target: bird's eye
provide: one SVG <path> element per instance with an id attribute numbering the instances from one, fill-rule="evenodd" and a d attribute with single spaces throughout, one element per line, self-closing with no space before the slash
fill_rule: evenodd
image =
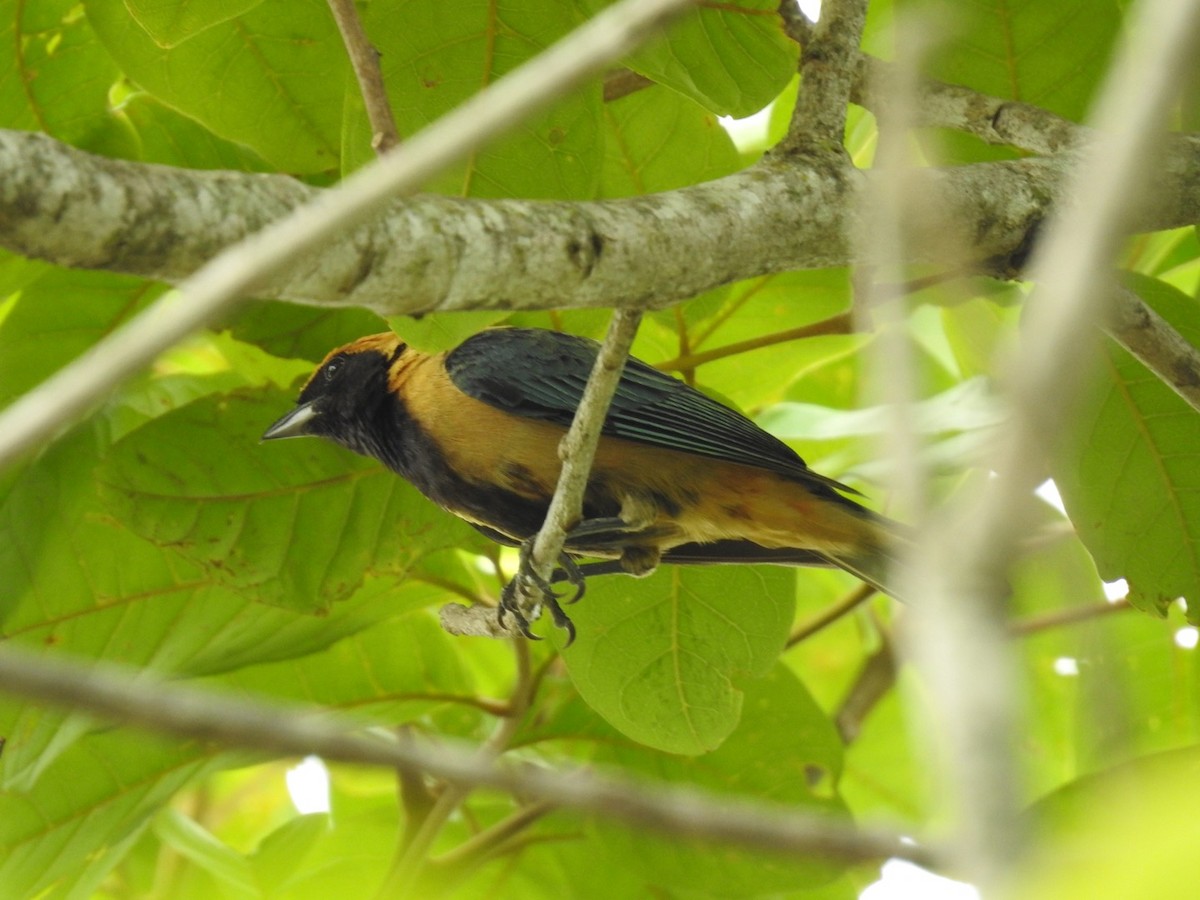
<path id="1" fill-rule="evenodd" d="M 326 382 L 332 382 L 337 375 L 342 365 L 340 360 L 331 360 L 324 368 L 324 375 Z"/>

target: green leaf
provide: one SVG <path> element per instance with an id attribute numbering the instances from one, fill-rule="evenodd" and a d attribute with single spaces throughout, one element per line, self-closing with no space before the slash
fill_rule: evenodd
<path id="1" fill-rule="evenodd" d="M 194 820 L 175 810 L 165 809 L 157 818 L 154 824 L 155 833 L 164 844 L 217 878 L 230 897 L 259 897 L 250 864 L 244 857 L 219 840 Z"/>
<path id="2" fill-rule="evenodd" d="M 233 18 L 211 25 L 175 47 L 161 47 L 123 5 L 102 0 L 86 0 L 88 17 L 107 49 L 128 77 L 162 102 L 195 119 L 225 139 L 247 145 L 276 168 L 296 173 L 317 173 L 338 168 L 340 119 L 349 67 L 342 42 L 325 3 L 320 0 L 293 0 L 287 3 L 261 3 Z"/>
<path id="3" fill-rule="evenodd" d="M 80 10 L 77 0 L 40 0 L 36 3 L 0 3 L 0 41 L 9 50 L 0 56 L 0 120 L 6 128 L 40 131 L 77 146 L 97 151 L 128 150 L 120 126 L 108 109 L 108 92 L 121 75 Z"/>
<path id="4" fill-rule="evenodd" d="M 303 610 L 324 610 L 357 591 L 366 574 L 400 576 L 425 554 L 458 543 L 467 527 L 429 504 L 402 480 L 379 466 L 315 439 L 258 445 L 262 430 L 291 406 L 277 391 L 260 392 L 239 395 L 235 400 L 206 398 L 147 424 L 116 444 L 96 476 L 114 515 L 143 537 L 202 565 L 216 582 L 265 602 Z"/>
<path id="5" fill-rule="evenodd" d="M 332 350 L 360 337 L 385 331 L 388 325 L 378 315 L 362 309 L 335 309 L 308 307 L 272 301 L 259 301 L 246 304 L 230 325 L 231 334 L 238 340 L 255 345 L 278 357 L 306 359 L 316 364 Z"/>
<path id="6" fill-rule="evenodd" d="M 846 437 L 877 437 L 887 434 L 894 410 L 882 406 L 861 408 L 853 411 L 833 410 L 808 404 L 780 403 L 767 410 L 758 420 L 760 425 L 772 433 L 784 438 L 802 437 L 809 440 L 828 440 Z M 935 435 L 943 432 L 994 428 L 1005 420 L 1004 410 L 997 404 L 986 379 L 974 378 L 938 394 L 912 404 L 906 413 L 908 427 L 920 435 Z"/>
<path id="7" fill-rule="evenodd" d="M 89 736 L 56 759 L 33 790 L 20 792 L 9 789 L 0 792 L 4 813 L 0 818 L 0 885 L 12 897 L 34 897 L 58 885 L 81 879 L 81 870 L 97 868 L 105 872 L 129 847 L 128 838 L 143 829 L 158 809 L 186 784 L 231 762 L 228 757 L 213 757 L 196 744 L 174 742 L 123 729 Z"/>
<path id="8" fill-rule="evenodd" d="M 140 279 L 115 275 L 45 267 L 32 281 L 20 286 L 20 298 L 0 325 L 0 402 L 11 400 L 40 382 L 89 348 L 118 325 L 132 317 L 161 293 L 162 287 Z"/>
<path id="9" fill-rule="evenodd" d="M 1137 760 L 1104 773 L 1077 781 L 1036 804 L 1030 817 L 1032 858 L 1013 883 L 1016 896 L 1063 898 L 1067 900 L 1120 900 L 1133 896 L 1184 900 L 1192 895 L 1190 863 L 1194 809 L 1200 801 L 1195 776 L 1200 767 L 1200 751 L 1194 745 Z"/>
<path id="10" fill-rule="evenodd" d="M 131 16 L 154 40 L 161 47 L 170 49 L 209 28 L 240 16 L 258 6 L 264 0 L 190 0 L 184 3 L 164 3 L 159 0 L 125 0 L 125 5 Z"/>
<path id="11" fill-rule="evenodd" d="M 649 89 L 636 92 L 617 101 L 606 103 L 604 109 L 607 134 L 601 194 L 607 197 L 633 196 L 675 189 L 729 175 L 740 167 L 739 157 L 729 135 L 712 114 L 693 101 L 671 91 Z"/>
<path id="12" fill-rule="evenodd" d="M 1191 609 L 1200 615 L 1200 446 L 1197 442 L 1197 413 L 1127 352 L 1110 342 L 1106 346 L 1096 384 L 1075 415 L 1070 433 L 1054 454 L 1051 470 L 1073 523 L 1094 557 L 1105 581 L 1127 578 L 1131 588 L 1130 599 L 1141 609 L 1162 614 L 1173 599 L 1182 596 L 1192 601 Z M 1130 276 L 1131 287 L 1194 346 L 1200 346 L 1200 315 L 1191 299 L 1161 282 L 1140 276 Z"/>
<path id="13" fill-rule="evenodd" d="M 456 346 L 468 337 L 484 329 L 502 322 L 510 314 L 504 310 L 480 310 L 472 311 L 434 313 L 420 317 L 406 316 L 388 317 L 388 324 L 408 344 L 424 352 L 432 353 L 450 349 Z"/>
<path id="14" fill-rule="evenodd" d="M 63 440 L 0 487 L 0 582 L 6 586 L 0 616 L 5 639 L 94 659 L 100 658 L 183 676 L 211 675 L 253 664 L 287 659 L 318 651 L 382 619 L 430 601 L 428 595 L 396 587 L 393 578 L 367 577 L 362 588 L 321 618 L 257 603 L 257 592 L 244 597 L 222 585 L 216 573 L 139 537 L 117 522 L 97 497 L 93 434 L 83 431 Z M 0 734 L 9 738 L 1 771 L 4 785 L 29 787 L 58 756 L 93 725 L 90 720 L 38 704 L 9 702 L 0 706 Z"/>
<path id="15" fill-rule="evenodd" d="M 138 160 L 195 169 L 222 169 L 248 171 L 269 171 L 269 167 L 263 159 L 247 147 L 222 139 L 195 120 L 179 113 L 147 93 L 137 92 L 121 103 L 116 112 L 130 125 L 139 147 Z"/>
<path id="16" fill-rule="evenodd" d="M 597 760 L 615 763 L 636 776 L 670 784 L 685 782 L 708 790 L 739 797 L 751 797 L 837 818 L 847 813 L 835 790 L 842 765 L 842 743 L 829 719 L 792 673 L 778 664 L 765 676 L 746 683 L 744 718 L 721 747 L 683 768 L 669 756 L 617 745 L 601 750 Z M 736 896 L 818 886 L 837 876 L 841 868 L 838 864 L 816 859 L 786 860 L 780 857 L 697 841 L 673 840 L 598 820 L 593 826 L 598 839 L 596 846 L 613 867 L 631 868 L 640 874 L 646 885 L 671 885 L 676 890 L 700 892 L 708 896 Z"/>
<path id="17" fill-rule="evenodd" d="M 530 4 L 489 0 L 459 0 L 451 5 L 437 0 L 373 0 L 364 14 L 364 25 L 381 56 L 381 69 L 401 135 L 410 136 L 535 55 L 572 29 L 577 19 L 568 4 Z M 600 85 L 595 83 L 562 99 L 543 112 L 516 125 L 513 131 L 434 180 L 426 189 L 461 196 L 585 199 L 595 195 L 602 149 L 600 138 Z M 349 89 L 342 140 L 346 172 L 372 159 L 371 134 L 357 89 Z"/>
<path id="18" fill-rule="evenodd" d="M 428 586 L 406 585 L 404 590 L 394 590 L 377 600 L 395 618 L 347 637 L 321 651 L 306 656 L 239 669 L 213 680 L 221 685 L 232 685 L 245 692 L 329 708 L 344 708 L 372 722 L 388 727 L 415 719 L 456 700 L 467 706 L 473 702 L 472 686 L 455 651 L 456 644 L 427 616 L 401 614 L 445 596 L 443 592 Z"/>
<path id="19" fill-rule="evenodd" d="M 775 0 L 739 0 L 731 4 L 702 5 L 670 28 L 665 39 L 654 42 L 627 61 L 630 68 L 693 99 L 715 114 L 742 118 L 762 109 L 782 91 L 797 70 L 798 45 L 784 35 Z"/>
<path id="20" fill-rule="evenodd" d="M 794 607 L 794 574 L 778 567 L 728 567 L 705 571 L 686 567 L 664 567 L 648 579 L 611 578 L 590 582 L 587 600 L 570 611 L 579 632 L 575 644 L 563 654 L 572 678 L 588 704 L 625 735 L 649 747 L 685 754 L 705 753 L 720 745 L 738 724 L 742 708 L 742 683 L 768 671 L 784 646 Z"/>
<path id="21" fill-rule="evenodd" d="M 940 80 L 963 85 L 992 96 L 1034 104 L 1076 121 L 1082 120 L 1108 62 L 1110 51 L 1121 24 L 1122 4 L 1119 0 L 1044 0 L 1034 3 L 1013 4 L 1007 0 L 981 0 L 966 6 L 955 7 L 954 40 L 942 43 L 930 62 L 928 74 Z M 901 9 L 924 6 L 922 0 L 905 0 L 897 5 Z"/>
<path id="22" fill-rule="evenodd" d="M 287 822 L 274 831 L 262 841 L 250 859 L 254 877 L 263 894 L 269 895 L 289 888 L 291 884 L 305 869 L 311 854 L 329 834 L 335 823 L 329 814 L 309 814 L 297 817 Z"/>

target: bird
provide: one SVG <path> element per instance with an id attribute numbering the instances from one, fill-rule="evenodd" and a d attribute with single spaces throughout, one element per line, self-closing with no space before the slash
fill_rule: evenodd
<path id="1" fill-rule="evenodd" d="M 574 601 L 582 596 L 585 575 L 619 572 L 646 576 L 660 564 L 773 564 L 841 567 L 885 594 L 897 595 L 890 585 L 904 527 L 852 500 L 857 491 L 812 470 L 793 449 L 737 411 L 632 356 L 626 363 L 604 423 L 578 521 L 567 531 L 561 563 L 564 577 L 577 587 Z M 542 588 L 542 602 L 572 641 L 576 631 L 549 585 L 531 574 L 527 555 L 544 519 L 560 473 L 559 443 L 571 423 L 601 345 L 593 340 L 543 328 L 497 327 L 478 332 L 448 351 L 427 354 L 389 332 L 362 337 L 330 352 L 303 386 L 295 407 L 265 430 L 263 441 L 314 435 L 383 463 L 435 503 L 502 545 L 522 547 L 519 574 Z M 515 577 L 501 597 L 499 615 L 513 614 L 522 633 L 533 638 L 514 594 Z"/>

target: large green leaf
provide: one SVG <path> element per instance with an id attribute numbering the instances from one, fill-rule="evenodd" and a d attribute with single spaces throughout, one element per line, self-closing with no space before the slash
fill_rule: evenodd
<path id="1" fill-rule="evenodd" d="M 130 149 L 117 119 L 108 110 L 108 93 L 121 74 L 83 16 L 77 0 L 40 0 L 36 4 L 6 0 L 0 3 L 0 43 L 7 49 L 0 57 L 0 122 L 5 127 L 46 132 L 61 140 L 93 151 L 125 154 Z"/>
<path id="2" fill-rule="evenodd" d="M 363 23 L 381 56 L 381 67 L 401 135 L 414 133 L 544 49 L 577 24 L 569 4 L 529 4 L 488 0 L 459 0 L 451 5 L 437 0 L 374 0 L 366 10 Z M 559 101 L 548 110 L 516 126 L 514 131 L 434 180 L 429 189 L 452 195 L 584 198 L 594 195 L 602 149 L 600 138 L 600 85 L 594 84 Z M 343 144 L 346 170 L 356 167 L 372 157 L 371 134 L 356 90 L 347 102 Z"/>
<path id="3" fill-rule="evenodd" d="M 246 394 L 235 399 L 205 399 L 155 420 L 117 443 L 97 475 L 113 514 L 149 540 L 202 565 L 213 581 L 265 602 L 308 611 L 323 610 L 355 593 L 367 574 L 401 576 L 425 554 L 460 542 L 467 532 L 466 526 L 432 506 L 400 479 L 378 465 L 314 439 L 258 445 L 259 434 L 291 405 L 291 400 L 275 392 Z"/>
<path id="4" fill-rule="evenodd" d="M 739 158 L 731 140 L 714 115 L 687 98 L 670 91 L 652 88 L 606 104 L 604 109 L 607 134 L 601 193 L 607 197 L 629 196 L 671 190 L 730 174 L 739 168 Z"/>
<path id="5" fill-rule="evenodd" d="M 955 18 L 949 23 L 953 39 L 943 43 L 931 61 L 929 74 L 941 80 L 967 86 L 985 94 L 1035 104 L 1077 121 L 1082 119 L 1107 64 L 1110 51 L 1120 27 L 1123 4 L 1117 0 L 1042 0 L 1019 2 L 1008 0 L 979 0 L 967 6 L 954 7 Z M 920 0 L 907 0 L 898 4 L 901 9 L 926 5 Z"/>
<path id="6" fill-rule="evenodd" d="M 429 602 L 429 595 L 396 588 L 394 578 L 352 573 L 361 586 L 323 618 L 257 603 L 257 591 L 232 590 L 226 573 L 135 535 L 116 519 L 97 495 L 94 449 L 99 443 L 92 431 L 83 431 L 68 438 L 9 480 L 0 493 L 0 614 L 4 638 L 89 658 L 100 658 L 183 676 L 211 675 L 243 667 L 313 653 L 377 621 Z M 29 786 L 90 724 L 84 720 L 39 704 L 0 704 L 0 733 L 9 738 L 3 759 L 3 784 Z"/>
<path id="7" fill-rule="evenodd" d="M 798 46 L 784 34 L 776 0 L 738 0 L 734 3 L 701 4 L 670 28 L 666 37 L 637 52 L 628 62 L 630 68 L 693 99 L 714 113 L 738 118 L 747 116 L 763 108 L 781 92 L 795 73 L 798 59 Z"/>
<path id="8" fill-rule="evenodd" d="M 260 4 L 264 0 L 192 0 L 182 3 L 165 3 L 154 0 L 126 0 L 125 5 L 130 15 L 161 47 L 171 48 L 212 27 L 242 15 Z"/>
<path id="9" fill-rule="evenodd" d="M 1073 428 L 1053 458 L 1052 471 L 1072 520 L 1107 582 L 1126 577 L 1131 587 L 1131 600 L 1144 609 L 1162 613 L 1175 597 L 1189 598 L 1191 615 L 1200 616 L 1200 418 L 1194 410 L 1126 351 L 1111 343 L 1106 346 L 1096 383 L 1072 421 Z M 1194 302 L 1173 288 L 1152 279 L 1136 277 L 1131 286 L 1192 344 L 1200 347 L 1200 318 Z"/>
<path id="10" fill-rule="evenodd" d="M 124 73 L 158 100 L 198 120 L 221 137 L 247 145 L 280 170 L 298 173 L 313 173 L 337 169 L 339 161 L 339 133 L 345 81 L 350 74 L 344 48 L 326 4 L 320 0 L 261 3 L 228 20 L 213 23 L 176 46 L 163 47 L 125 5 L 101 0 L 84 3 L 90 22 Z"/>
<path id="11" fill-rule="evenodd" d="M 578 630 L 577 642 L 563 654 L 573 681 L 587 702 L 617 729 L 641 744 L 677 753 L 696 754 L 713 750 L 732 732 L 741 717 L 744 683 L 767 672 L 780 653 L 792 620 L 794 575 L 785 569 L 766 567 L 727 567 L 708 570 L 684 567 L 664 567 L 651 577 L 638 580 L 616 577 L 592 581 L 585 601 L 570 610 Z"/>
<path id="12" fill-rule="evenodd" d="M 0 819 L 0 881 L 7 896 L 32 898 L 57 885 L 57 896 L 67 896 L 67 886 L 94 884 L 129 849 L 129 840 L 171 796 L 190 781 L 229 763 L 196 743 L 178 743 L 119 728 L 90 736 L 55 760 L 35 789 L 27 792 L 0 791 L 4 814 Z M 91 889 L 78 895 L 92 896 Z"/>
<path id="13" fill-rule="evenodd" d="M 9 401 L 32 387 L 75 358 L 145 306 L 162 291 L 158 285 L 130 277 L 39 266 L 39 273 L 28 283 L 16 283 L 12 287 L 21 291 L 19 299 L 0 325 L 0 402 Z"/>
<path id="14" fill-rule="evenodd" d="M 620 765 L 624 770 L 670 784 L 684 781 L 718 793 L 762 799 L 836 817 L 847 812 L 836 792 L 842 763 L 842 744 L 831 722 L 792 673 L 778 664 L 766 675 L 745 685 L 745 710 L 742 721 L 720 748 L 683 767 L 671 757 L 637 748 L 616 745 L 603 749 L 597 758 Z M 754 895 L 772 891 L 811 887 L 827 882 L 839 872 L 838 864 L 816 859 L 787 859 L 694 841 L 674 840 L 603 822 L 594 825 L 602 851 L 612 866 L 630 867 L 642 875 L 647 893 L 660 884 L 713 896 Z"/>
<path id="15" fill-rule="evenodd" d="M 1200 798 L 1195 776 L 1200 772 L 1200 753 L 1195 745 L 1140 759 L 1073 783 L 1038 803 L 1027 821 L 1032 830 L 1032 862 L 1014 884 L 1015 895 L 1062 898 L 1066 900 L 1119 900 L 1132 896 L 1184 900 L 1193 894 L 1189 862 L 1194 809 Z"/>

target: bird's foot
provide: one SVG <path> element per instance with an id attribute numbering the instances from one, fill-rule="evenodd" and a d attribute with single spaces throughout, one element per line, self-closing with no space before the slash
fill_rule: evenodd
<path id="1" fill-rule="evenodd" d="M 530 620 L 522 608 L 522 599 L 532 598 L 531 610 L 535 619 L 541 607 L 548 609 L 555 625 L 568 633 L 564 648 L 570 646 L 576 635 L 575 627 L 560 605 L 560 596 L 553 589 L 549 581 L 543 578 L 533 569 L 532 560 L 533 538 L 521 544 L 518 571 L 505 587 L 502 593 L 497 614 L 502 625 L 506 615 L 511 614 L 520 632 L 528 639 L 540 640 L 529 628 Z M 566 580 L 575 590 L 574 596 L 565 602 L 572 603 L 577 602 L 585 592 L 585 579 L 579 566 L 563 552 L 558 559 Z"/>

